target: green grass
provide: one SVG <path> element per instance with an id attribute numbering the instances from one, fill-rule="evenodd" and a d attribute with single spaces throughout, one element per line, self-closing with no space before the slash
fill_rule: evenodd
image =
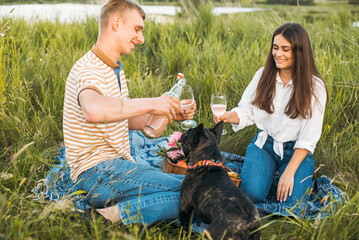
<path id="1" fill-rule="evenodd" d="M 168 90 L 178 72 L 182 72 L 195 92 L 198 109 L 195 120 L 209 126 L 214 126 L 210 109 L 210 94 L 216 90 L 222 90 L 228 95 L 228 109 L 236 106 L 245 88 L 258 68 L 263 66 L 270 42 L 271 33 L 279 25 L 287 21 L 303 23 L 310 34 L 317 65 L 328 87 L 330 98 L 326 111 L 322 135 L 314 155 L 317 166 L 322 165 L 316 176 L 325 175 L 334 180 L 335 184 L 348 194 L 349 202 L 332 216 L 314 221 L 291 218 L 279 218 L 263 221 L 263 239 L 359 239 L 359 196 L 357 192 L 359 185 L 359 121 L 358 93 L 359 87 L 359 28 L 352 27 L 352 21 L 358 21 L 359 7 L 343 4 L 326 4 L 324 8 L 270 6 L 272 11 L 214 17 L 210 13 L 208 5 L 198 10 L 198 16 L 183 18 L 177 16 L 172 23 L 157 24 L 146 21 L 145 32 L 146 43 L 135 50 L 132 55 L 123 57 L 122 61 L 125 66 L 131 97 L 155 97 Z M 13 20 L 1 19 L 0 31 L 6 35 L 0 39 L 0 233 L 0 239 L 138 239 L 142 236 L 147 239 L 179 239 L 180 229 L 162 223 L 146 231 L 142 231 L 139 225 L 125 227 L 119 224 L 105 225 L 98 221 L 92 221 L 88 224 L 72 212 L 69 206 L 51 205 L 32 200 L 31 189 L 45 176 L 55 159 L 63 142 L 62 127 L 62 116 L 65 81 L 74 62 L 90 49 L 97 39 L 98 26 L 95 19 L 89 19 L 85 24 L 75 23 L 69 24 L 53 23 L 45 21 L 28 23 L 21 19 Z M 254 126 L 235 133 L 226 125 L 229 132 L 223 139 L 221 146 L 222 150 L 243 155 L 247 145 L 257 131 Z M 173 124 L 166 130 L 165 135 L 179 129 L 178 124 Z M 200 235 L 192 234 L 192 239 L 202 239 Z"/>

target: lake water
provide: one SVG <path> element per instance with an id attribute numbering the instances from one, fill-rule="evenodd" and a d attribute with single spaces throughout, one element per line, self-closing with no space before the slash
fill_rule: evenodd
<path id="1" fill-rule="evenodd" d="M 49 20 L 54 21 L 58 19 L 61 22 L 86 21 L 86 17 L 98 17 L 101 5 L 77 4 L 67 4 L 34 4 L 12 5 L 0 5 L 0 17 L 22 17 L 27 20 Z M 174 6 L 151 6 L 147 5 L 143 6 L 147 16 L 151 19 L 155 19 L 157 21 L 166 21 L 169 17 L 174 16 L 177 12 L 181 12 L 181 8 Z M 226 7 L 217 7 L 213 9 L 213 14 L 217 15 L 222 14 L 229 14 L 245 12 L 263 11 L 265 9 L 257 8 Z"/>

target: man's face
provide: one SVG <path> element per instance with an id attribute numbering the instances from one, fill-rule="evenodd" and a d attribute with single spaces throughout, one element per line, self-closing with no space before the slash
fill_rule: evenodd
<path id="1" fill-rule="evenodd" d="M 131 9 L 126 11 L 120 19 L 119 23 L 119 27 L 116 34 L 118 43 L 118 50 L 120 54 L 129 55 L 133 49 L 134 51 L 136 44 L 144 44 L 144 37 L 143 35 L 144 23 L 143 19 L 138 11 L 134 9 Z"/>

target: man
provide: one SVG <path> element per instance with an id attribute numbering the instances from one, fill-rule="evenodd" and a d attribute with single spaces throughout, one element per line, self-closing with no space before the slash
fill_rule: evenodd
<path id="1" fill-rule="evenodd" d="M 181 112 L 179 99 L 169 96 L 154 98 L 130 99 L 126 83 L 123 67 L 119 60 L 122 55 L 129 55 L 136 45 L 145 43 L 143 35 L 145 14 L 141 6 L 133 0 L 110 0 L 101 8 L 99 37 L 96 43 L 89 52 L 76 62 L 69 75 L 66 85 L 63 127 L 67 161 L 71 169 L 71 179 L 87 192 L 85 201 L 96 208 L 99 213 L 113 222 L 121 221 L 125 223 L 138 222 L 148 224 L 161 219 L 173 219 L 178 217 L 179 199 L 179 190 L 182 178 L 162 173 L 160 169 L 137 164 L 130 154 L 129 129 L 143 130 L 145 124 L 151 115 L 163 115 L 168 118 L 170 124 L 174 120 L 192 119 L 195 111 L 196 106 L 186 112 Z"/>

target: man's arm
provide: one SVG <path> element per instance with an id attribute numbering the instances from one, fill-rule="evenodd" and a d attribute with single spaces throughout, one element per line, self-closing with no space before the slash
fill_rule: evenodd
<path id="1" fill-rule="evenodd" d="M 151 115 L 152 114 L 148 114 L 140 116 L 131 118 L 127 121 L 129 121 L 129 129 L 132 130 L 143 130 L 147 122 Z M 180 121 L 187 119 L 188 120 L 193 119 L 193 117 L 195 113 L 196 107 L 196 103 L 194 103 L 190 110 L 182 110 L 182 108 L 178 114 L 177 113 L 173 120 Z"/>
<path id="2" fill-rule="evenodd" d="M 151 114 L 158 115 L 165 115 L 171 123 L 176 114 L 179 110 L 180 104 L 178 99 L 167 95 L 165 96 L 154 98 L 130 99 L 125 100 L 113 97 L 104 96 L 92 89 L 85 89 L 79 93 L 79 103 L 81 106 L 85 120 L 92 123 L 109 122 L 115 122 L 137 117 L 142 116 L 145 121 L 145 115 Z"/>
<path id="3" fill-rule="evenodd" d="M 132 130 L 143 130 L 145 126 L 151 115 L 152 114 L 146 114 L 144 115 L 135 117 L 128 119 L 129 129 Z"/>

